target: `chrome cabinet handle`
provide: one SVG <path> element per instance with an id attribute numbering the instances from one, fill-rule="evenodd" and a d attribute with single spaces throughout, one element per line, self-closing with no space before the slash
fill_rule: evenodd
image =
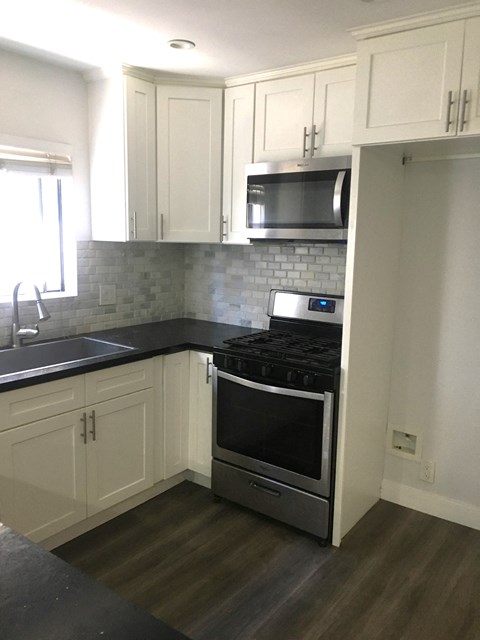
<path id="1" fill-rule="evenodd" d="M 82 431 L 80 435 L 83 440 L 84 440 L 84 444 L 87 444 L 87 415 L 85 411 L 81 416 L 80 421 L 83 425 Z"/>
<path id="2" fill-rule="evenodd" d="M 459 125 L 460 123 L 460 131 L 463 132 L 464 130 L 465 125 L 467 124 L 467 120 L 465 119 L 466 111 L 466 107 L 469 102 L 468 97 L 468 91 L 466 88 L 463 92 L 462 99 L 462 103 L 460 120 Z"/>
<path id="3" fill-rule="evenodd" d="M 93 441 L 96 441 L 96 421 L 95 410 L 92 410 L 90 417 L 90 419 L 92 424 L 92 428 L 89 432 L 93 435 L 92 436 Z"/>
<path id="4" fill-rule="evenodd" d="M 453 123 L 453 121 L 451 118 L 452 107 L 455 101 L 453 99 L 453 91 L 450 90 L 448 93 L 447 113 L 446 120 L 446 126 L 445 130 L 448 134 L 450 127 Z"/>
<path id="5" fill-rule="evenodd" d="M 164 238 L 164 215 L 162 214 L 160 214 L 160 239 L 163 240 Z"/>
<path id="6" fill-rule="evenodd" d="M 213 363 L 209 360 L 211 359 L 207 358 L 206 367 L 206 384 L 209 385 L 212 378 L 212 374 L 210 373 Z"/>
<path id="7" fill-rule="evenodd" d="M 136 211 L 133 211 L 133 213 L 131 217 L 130 216 L 130 221 L 132 226 L 130 232 L 131 237 L 135 240 L 137 239 L 137 216 Z"/>
<path id="8" fill-rule="evenodd" d="M 307 147 L 307 137 L 311 136 L 310 135 L 307 131 L 307 127 L 305 125 L 303 132 L 303 156 L 305 159 L 307 152 L 308 154 L 309 150 Z"/>
<path id="9" fill-rule="evenodd" d="M 228 236 L 227 219 L 226 217 L 222 217 L 222 232 L 221 234 L 222 238 L 227 238 Z"/>
<path id="10" fill-rule="evenodd" d="M 314 152 L 318 150 L 319 147 L 316 144 L 316 139 L 319 134 L 319 132 L 317 129 L 316 124 L 313 125 L 312 138 L 312 154 L 311 152 L 312 157 L 314 156 Z"/>

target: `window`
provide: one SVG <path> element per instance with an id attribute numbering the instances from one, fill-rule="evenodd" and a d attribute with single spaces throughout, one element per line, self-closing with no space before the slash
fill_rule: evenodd
<path id="1" fill-rule="evenodd" d="M 9 299 L 16 283 L 23 281 L 35 284 L 46 298 L 76 294 L 76 278 L 73 274 L 72 263 L 76 261 L 74 244 L 68 234 L 68 218 L 71 208 L 71 161 L 69 156 L 9 147 L 0 147 L 0 211 L 2 230 L 0 237 L 0 300 Z"/>

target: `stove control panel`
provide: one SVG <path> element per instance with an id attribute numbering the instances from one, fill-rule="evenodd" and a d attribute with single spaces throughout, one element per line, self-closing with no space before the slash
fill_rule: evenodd
<path id="1" fill-rule="evenodd" d="M 256 381 L 271 386 L 283 386 L 287 388 L 291 388 L 322 392 L 326 390 L 334 391 L 335 381 L 335 376 L 333 372 L 325 373 L 293 368 L 287 364 L 274 364 L 251 358 L 214 352 L 213 364 L 221 370 L 243 378 Z"/>

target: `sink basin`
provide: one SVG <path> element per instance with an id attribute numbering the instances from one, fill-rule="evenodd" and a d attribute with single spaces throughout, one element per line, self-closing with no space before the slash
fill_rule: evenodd
<path id="1" fill-rule="evenodd" d="M 116 344 L 106 341 L 84 337 L 78 337 L 45 343 L 30 345 L 14 349 L 8 349 L 0 351 L 0 375 L 12 374 L 37 369 L 41 369 L 74 362 L 92 361 L 93 359 L 132 350 L 132 347 Z"/>

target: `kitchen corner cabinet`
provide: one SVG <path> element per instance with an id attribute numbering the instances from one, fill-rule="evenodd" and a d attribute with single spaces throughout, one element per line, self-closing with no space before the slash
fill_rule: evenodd
<path id="1" fill-rule="evenodd" d="M 249 84 L 225 89 L 224 118 L 224 142 L 222 239 L 223 243 L 242 244 L 248 243 L 246 223 L 246 177 L 245 166 L 253 161 L 254 112 L 255 84 Z"/>
<path id="2" fill-rule="evenodd" d="M 163 356 L 163 384 L 162 395 L 164 442 L 164 477 L 167 479 L 187 469 L 188 465 L 189 413 L 189 351 L 180 352 Z"/>
<path id="3" fill-rule="evenodd" d="M 89 129 L 91 177 L 92 238 L 96 240 L 119 241 L 153 241 L 157 240 L 155 116 L 155 84 L 130 76 L 118 75 L 88 83 Z"/>
<path id="4" fill-rule="evenodd" d="M 5 417 L 2 421 L 0 436 L 0 520 L 36 541 L 42 540 L 153 485 L 153 390 L 149 388 L 138 389 L 142 377 L 144 388 L 152 382 L 151 361 L 133 363 L 58 381 L 33 386 L 0 394 Z M 110 397 L 107 401 L 84 405 L 85 400 L 95 402 L 103 393 Z M 42 420 L 31 420 L 34 414 L 44 416 Z M 130 377 L 132 385 L 125 383 Z"/>
<path id="5" fill-rule="evenodd" d="M 188 468 L 207 477 L 211 477 L 212 439 L 212 376 L 213 358 L 212 354 L 190 351 L 189 415 L 189 461 Z"/>
<path id="6" fill-rule="evenodd" d="M 480 18 L 469 18 L 448 23 L 425 27 L 363 40 L 358 47 L 357 87 L 354 126 L 354 144 L 362 144 L 480 134 Z"/>
<path id="7" fill-rule="evenodd" d="M 326 156 L 343 155 L 351 153 L 351 143 L 355 78 L 355 66 L 348 66 L 342 68 L 320 71 L 315 74 L 309 74 L 257 83 L 256 89 L 254 156 L 255 162 Z"/>
<path id="8" fill-rule="evenodd" d="M 222 146 L 222 89 L 213 88 L 158 85 L 157 90 L 157 182 L 158 204 L 158 240 L 176 242 L 220 242 L 221 174 Z"/>

